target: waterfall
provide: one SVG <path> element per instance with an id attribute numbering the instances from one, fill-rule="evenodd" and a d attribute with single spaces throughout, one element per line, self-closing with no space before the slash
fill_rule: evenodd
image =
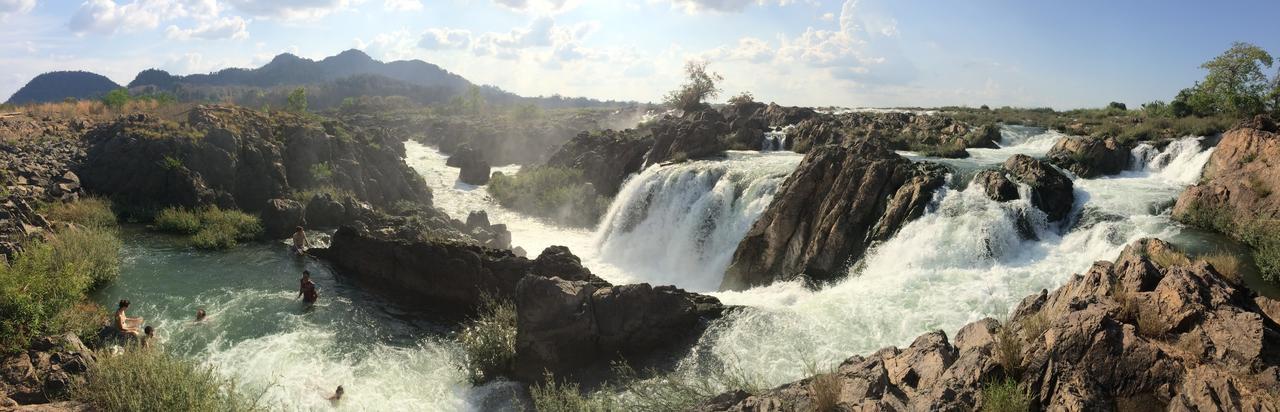
<path id="1" fill-rule="evenodd" d="M 1212 153 L 1212 149 L 1204 150 L 1202 146 L 1203 137 L 1185 137 L 1169 143 L 1162 151 L 1147 143 L 1142 143 L 1131 150 L 1131 161 L 1130 171 L 1154 173 L 1168 180 L 1186 185 L 1194 183 L 1198 178 L 1203 167 Z"/>
<path id="2" fill-rule="evenodd" d="M 800 161 L 801 155 L 787 152 L 762 153 L 750 152 L 729 152 L 726 160 L 704 160 L 664 166 L 653 166 L 628 180 L 617 196 L 596 232 L 599 258 L 624 269 L 641 281 L 657 284 L 671 284 L 694 291 L 712 291 L 716 290 L 738 244 L 772 199 L 779 186 Z"/>
<path id="3" fill-rule="evenodd" d="M 788 125 L 783 127 L 773 129 L 764 133 L 761 147 L 761 151 L 775 151 L 786 150 L 788 145 L 788 133 L 796 127 L 793 125 Z"/>

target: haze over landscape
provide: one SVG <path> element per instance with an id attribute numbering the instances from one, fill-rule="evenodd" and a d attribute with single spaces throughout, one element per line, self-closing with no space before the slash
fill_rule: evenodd
<path id="1" fill-rule="evenodd" d="M 683 61 L 694 58 L 708 60 L 724 75 L 727 92 L 749 90 L 767 99 L 790 105 L 892 106 L 991 105 L 1068 108 L 1087 107 L 1113 100 L 1132 104 L 1173 98 L 1168 84 L 1188 84 L 1202 76 L 1196 65 L 1236 40 L 1247 39 L 1267 49 L 1279 48 L 1267 16 L 1280 12 L 1275 2 L 1247 1 L 1228 7 L 1208 7 L 1195 2 L 956 2 L 688 0 L 587 1 L 583 0 L 363 0 L 318 0 L 278 2 L 196 0 L 58 1 L 13 0 L 0 3 L 0 32 L 7 40 L 0 48 L 0 96 L 9 96 L 30 78 L 47 70 L 91 70 L 124 85 L 143 69 L 158 68 L 177 74 L 205 73 L 229 67 L 258 67 L 284 51 L 315 60 L 355 47 L 380 60 L 422 59 L 472 80 L 528 96 L 556 94 L 618 100 L 655 101 L 680 78 Z"/>
<path id="2" fill-rule="evenodd" d="M 1269 2 L 937 2 L 870 0 L 98 0 L 72 1 L 0 0 L 0 167 L 0 411 L 47 412 L 130 411 L 734 411 L 1280 411 L 1280 54 L 1279 5 Z"/>

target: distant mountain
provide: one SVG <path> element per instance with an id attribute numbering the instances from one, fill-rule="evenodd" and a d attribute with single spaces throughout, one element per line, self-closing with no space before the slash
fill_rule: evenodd
<path id="1" fill-rule="evenodd" d="M 61 101 L 69 97 L 79 99 L 97 98 L 112 90 L 123 87 L 106 77 L 95 73 L 80 71 L 57 71 L 38 75 L 11 96 L 6 103 L 19 104 Z"/>
<path id="2" fill-rule="evenodd" d="M 447 71 L 436 65 L 419 60 L 399 61 L 384 63 L 373 59 L 362 51 L 352 49 L 318 61 L 307 59 L 286 53 L 278 55 L 265 65 L 256 69 L 230 68 L 207 74 L 197 74 L 182 76 L 174 76 L 162 71 L 153 69 L 144 71 L 130 83 L 128 87 L 154 86 L 168 91 L 178 84 L 215 86 L 246 86 L 266 88 L 281 86 L 315 85 L 357 75 L 377 75 L 419 86 L 444 89 L 458 93 L 473 84 L 459 75 Z"/>

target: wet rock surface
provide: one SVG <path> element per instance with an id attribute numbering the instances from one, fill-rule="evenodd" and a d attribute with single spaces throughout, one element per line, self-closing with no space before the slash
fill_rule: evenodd
<path id="1" fill-rule="evenodd" d="M 1071 179 L 1045 162 L 1025 155 L 1013 155 L 1002 164 L 1002 169 L 1011 179 L 1030 186 L 1031 203 L 1039 209 L 1045 212 L 1049 221 L 1058 221 L 1068 217 L 1074 206 L 1075 201 L 1073 184 Z"/>
<path id="2" fill-rule="evenodd" d="M 922 215 L 935 190 L 943 186 L 945 169 L 930 163 L 914 163 L 892 152 L 879 142 L 864 140 L 849 146 L 828 145 L 811 150 L 779 189 L 773 200 L 738 245 L 721 287 L 726 290 L 736 290 L 792 278 L 802 273 L 819 280 L 834 278 L 850 263 L 859 259 L 872 243 L 888 239 L 904 224 Z"/>
<path id="3" fill-rule="evenodd" d="M 1280 328 L 1249 291 L 1224 279 L 1213 266 L 1202 261 L 1166 266 L 1151 257 L 1176 252 L 1166 243 L 1152 238 L 1134 242 L 1113 262 L 1100 261 L 1053 292 L 1040 292 L 1024 299 L 1005 326 L 989 318 L 962 327 L 952 343 L 941 331 L 922 335 L 906 348 L 885 348 L 867 357 L 853 356 L 837 367 L 836 405 L 846 410 L 979 410 L 983 408 L 982 389 L 987 382 L 1008 376 L 1016 379 L 1018 390 L 1028 392 L 1032 410 L 1110 410 L 1124 404 L 1152 410 L 1273 410 L 1280 400 Z M 816 403 L 812 377 L 756 394 L 729 392 L 703 404 L 698 410 L 733 411 L 762 410 L 791 411 L 811 410 Z M 1015 349 L 1009 363 L 995 362 L 1002 347 Z"/>

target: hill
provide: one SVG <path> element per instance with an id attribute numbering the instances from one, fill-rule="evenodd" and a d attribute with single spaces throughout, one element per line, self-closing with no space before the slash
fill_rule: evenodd
<path id="1" fill-rule="evenodd" d="M 123 87 L 104 76 L 86 71 L 56 71 L 38 75 L 16 92 L 8 99 L 7 103 L 18 104 L 60 101 L 68 97 L 82 99 L 100 97 L 111 90 Z"/>

